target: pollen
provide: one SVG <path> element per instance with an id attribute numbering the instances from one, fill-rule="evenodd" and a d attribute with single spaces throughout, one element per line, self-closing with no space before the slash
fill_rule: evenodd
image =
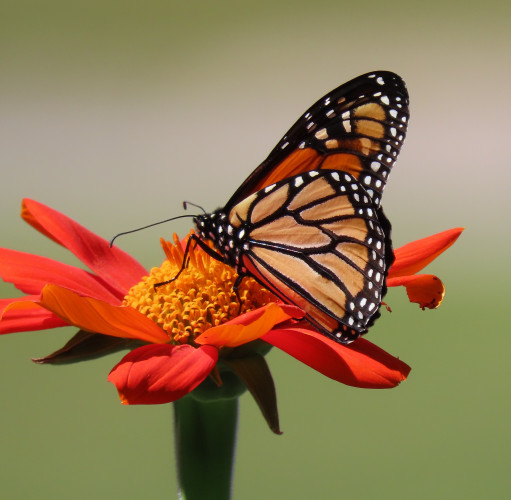
<path id="1" fill-rule="evenodd" d="M 161 244 L 167 258 L 160 267 L 152 269 L 149 275 L 143 278 L 139 283 L 132 287 L 124 299 L 123 305 L 132 307 L 148 317 L 166 331 L 169 336 L 169 341 L 174 344 L 192 344 L 196 337 L 211 327 L 220 325 L 240 315 L 277 300 L 275 296 L 251 277 L 245 277 L 239 286 L 237 295 L 233 287 L 238 275 L 234 268 L 214 258 L 192 242 L 189 248 L 186 264 L 184 248 L 175 234 L 173 244 L 161 238 Z"/>

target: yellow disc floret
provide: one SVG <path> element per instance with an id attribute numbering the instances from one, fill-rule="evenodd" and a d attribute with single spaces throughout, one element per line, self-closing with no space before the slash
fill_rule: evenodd
<path id="1" fill-rule="evenodd" d="M 195 338 L 209 328 L 222 324 L 237 316 L 275 301 L 276 297 L 252 278 L 245 277 L 238 288 L 239 302 L 233 287 L 238 275 L 233 268 L 211 257 L 192 243 L 189 250 L 189 261 L 177 278 L 174 279 L 182 268 L 185 256 L 182 245 L 174 234 L 174 245 L 162 239 L 161 243 L 167 258 L 159 268 L 153 268 L 148 276 L 144 277 L 141 282 L 131 288 L 124 300 L 123 305 L 132 307 L 150 318 L 168 333 L 170 342 L 178 344 L 192 343 Z M 155 287 L 155 285 L 170 280 L 174 280 L 167 284 Z"/>

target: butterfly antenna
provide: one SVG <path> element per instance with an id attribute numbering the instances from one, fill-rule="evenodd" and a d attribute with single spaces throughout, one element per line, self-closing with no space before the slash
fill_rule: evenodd
<path id="1" fill-rule="evenodd" d="M 188 206 L 192 206 L 201 210 L 205 214 L 207 213 L 205 209 L 203 207 L 192 202 L 187 201 L 183 201 L 183 207 L 186 211 L 188 207 Z"/>
<path id="2" fill-rule="evenodd" d="M 152 227 L 158 225 L 175 220 L 183 218 L 190 218 L 197 217 L 197 215 L 188 214 L 182 215 L 174 217 L 154 223 L 138 228 L 123 232 L 117 234 L 112 238 L 111 238 L 109 242 L 109 246 L 112 247 L 114 242 L 118 237 L 136 232 Z"/>

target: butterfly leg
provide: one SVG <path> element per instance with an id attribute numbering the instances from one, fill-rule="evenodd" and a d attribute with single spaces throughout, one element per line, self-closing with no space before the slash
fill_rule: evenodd
<path id="1" fill-rule="evenodd" d="M 238 315 L 242 314 L 241 313 L 242 305 L 242 300 L 239 294 L 239 287 L 244 277 L 245 276 L 239 273 L 237 278 L 233 286 L 233 290 L 236 296 L 239 305 L 238 310 Z"/>
<path id="2" fill-rule="evenodd" d="M 189 256 L 191 245 L 192 243 L 199 246 L 203 251 L 216 260 L 223 262 L 224 260 L 223 256 L 211 248 L 206 244 L 196 235 L 192 234 L 189 238 L 186 245 L 184 255 L 183 262 L 181 267 L 177 274 L 171 279 L 163 282 L 157 283 L 153 286 L 156 288 L 170 283 L 176 280 L 187 266 L 188 266 L 190 258 Z"/>
<path id="3" fill-rule="evenodd" d="M 190 246 L 192 242 L 192 240 L 194 240 L 198 239 L 195 235 L 191 235 L 187 242 L 187 243 L 184 254 L 182 266 L 181 267 L 177 274 L 171 279 L 163 282 L 156 283 L 154 286 L 155 289 L 161 286 L 163 286 L 172 282 L 176 280 L 187 266 L 188 266 L 189 260 L 189 256 Z"/>

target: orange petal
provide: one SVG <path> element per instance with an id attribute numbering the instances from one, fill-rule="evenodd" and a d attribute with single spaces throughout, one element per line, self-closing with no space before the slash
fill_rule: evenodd
<path id="1" fill-rule="evenodd" d="M 445 292 L 445 288 L 441 280 L 437 277 L 433 275 L 415 275 L 411 276 L 395 277 L 387 279 L 387 286 L 391 287 L 396 286 L 405 286 L 409 298 L 411 302 L 418 303 L 422 309 L 428 308 L 433 309 L 438 308 L 443 299 Z"/>
<path id="2" fill-rule="evenodd" d="M 175 401 L 195 389 L 209 374 L 218 360 L 218 352 L 216 348 L 209 346 L 202 346 L 197 349 L 189 345 L 176 346 L 165 344 L 156 345 L 152 344 L 140 347 L 132 351 L 123 358 L 121 362 L 114 367 L 108 376 L 108 380 L 116 385 L 122 404 L 161 404 Z"/>
<path id="3" fill-rule="evenodd" d="M 302 328 L 291 327 L 291 328 L 273 330 L 263 337 L 263 340 L 282 350 L 307 365 L 328 377 L 347 385 L 363 388 L 393 388 L 406 379 L 411 369 L 408 365 L 367 340 L 360 338 L 348 345 L 342 345 L 313 330 Z"/>
<path id="4" fill-rule="evenodd" d="M 196 344 L 232 347 L 237 347 L 257 339 L 269 332 L 275 325 L 293 318 L 297 319 L 303 317 L 303 311 L 297 307 L 272 303 L 246 314 L 242 315 L 227 323 L 211 328 L 195 339 Z"/>
<path id="5" fill-rule="evenodd" d="M 411 242 L 395 250 L 395 260 L 390 269 L 388 277 L 392 278 L 400 276 L 407 276 L 415 274 L 426 266 L 454 243 L 460 235 L 464 228 L 454 228 L 428 237 Z"/>
<path id="6" fill-rule="evenodd" d="M 165 343 L 169 341 L 167 334 L 151 320 L 133 308 L 126 306 L 114 306 L 100 300 L 81 296 L 74 292 L 56 285 L 46 285 L 42 292 L 39 304 L 68 323 L 79 327 L 84 330 L 124 338 L 132 338 L 154 343 Z"/>

